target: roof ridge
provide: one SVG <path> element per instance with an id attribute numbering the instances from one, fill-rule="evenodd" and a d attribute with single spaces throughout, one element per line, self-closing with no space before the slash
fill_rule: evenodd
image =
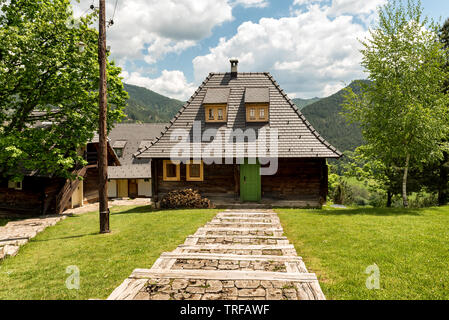
<path id="1" fill-rule="evenodd" d="M 183 106 L 173 118 L 169 121 L 169 125 L 165 127 L 165 131 L 160 133 L 162 134 L 154 139 L 157 141 L 151 143 L 151 145 L 141 150 L 134 154 L 132 156 L 137 157 L 152 148 L 155 144 L 159 142 L 160 140 L 168 131 L 174 124 L 187 108 L 193 101 L 209 81 L 215 74 L 213 73 L 209 73 L 209 74 L 203 82 L 190 98 Z"/>
<path id="2" fill-rule="evenodd" d="M 344 155 L 338 150 L 338 149 L 334 147 L 321 136 L 318 132 L 310 123 L 305 117 L 299 109 L 288 96 L 285 92 L 276 81 L 272 75 L 268 72 L 266 74 L 267 76 L 278 90 L 281 94 L 287 101 L 306 126 L 310 131 L 323 145 L 336 154 L 340 157 Z"/>

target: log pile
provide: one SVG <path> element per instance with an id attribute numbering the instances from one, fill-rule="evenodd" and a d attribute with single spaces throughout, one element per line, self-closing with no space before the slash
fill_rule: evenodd
<path id="1" fill-rule="evenodd" d="M 198 191 L 191 189 L 186 189 L 180 190 L 173 191 L 167 194 L 161 201 L 161 209 L 196 209 L 211 208 L 211 204 L 210 200 L 206 198 L 202 198 Z"/>

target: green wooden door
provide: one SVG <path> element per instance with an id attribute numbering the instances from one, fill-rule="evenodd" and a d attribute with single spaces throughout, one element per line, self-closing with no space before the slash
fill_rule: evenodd
<path id="1" fill-rule="evenodd" d="M 248 161 L 244 161 L 246 162 L 240 166 L 240 183 L 241 197 L 241 201 L 246 202 L 257 202 L 261 201 L 261 183 L 260 168 L 260 164 L 248 164 Z"/>

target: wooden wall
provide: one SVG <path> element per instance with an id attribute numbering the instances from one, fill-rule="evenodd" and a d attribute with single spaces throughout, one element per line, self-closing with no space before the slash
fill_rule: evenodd
<path id="1" fill-rule="evenodd" d="M 235 165 L 204 165 L 204 181 L 200 182 L 186 181 L 186 165 L 181 163 L 181 181 L 177 182 L 169 182 L 163 181 L 163 161 L 158 159 L 153 159 L 153 177 L 157 175 L 157 179 L 151 179 L 157 183 L 157 186 L 153 185 L 153 193 L 159 197 L 159 198 L 171 191 L 188 188 L 197 189 L 204 197 L 212 197 L 217 196 L 224 197 L 235 198 L 236 186 L 234 175 Z"/>
<path id="2" fill-rule="evenodd" d="M 279 166 L 277 174 L 273 176 L 262 176 L 262 198 L 268 199 L 300 201 L 309 200 L 319 201 L 325 203 L 327 195 L 327 165 L 325 159 L 279 159 Z M 159 201 L 161 197 L 171 191 L 186 188 L 192 188 L 198 190 L 203 196 L 210 197 L 222 197 L 233 199 L 240 199 L 240 179 L 239 166 L 235 165 L 204 165 L 204 182 L 192 182 L 186 181 L 186 166 L 181 164 L 181 181 L 177 182 L 169 182 L 163 181 L 163 161 L 158 159 L 153 159 L 152 177 L 157 176 L 153 185 L 155 201 Z"/>
<path id="3" fill-rule="evenodd" d="M 25 177 L 23 181 L 23 190 L 7 189 L 7 183 L 2 182 L 0 185 L 0 210 L 15 214 L 31 215 L 33 216 L 43 214 L 44 206 L 48 207 L 46 214 L 54 214 L 56 207 L 56 196 L 66 181 L 64 179 L 54 178 Z"/>
<path id="4" fill-rule="evenodd" d="M 327 167 L 325 159 L 279 159 L 279 166 L 277 174 L 273 176 L 262 176 L 262 197 L 283 200 L 316 200 L 325 201 L 327 194 L 327 171 Z"/>
<path id="5" fill-rule="evenodd" d="M 98 201 L 99 199 L 98 185 L 99 181 L 99 172 L 97 167 L 92 167 L 94 168 L 89 168 L 86 175 L 84 179 L 84 202 L 87 203 L 94 203 Z"/>

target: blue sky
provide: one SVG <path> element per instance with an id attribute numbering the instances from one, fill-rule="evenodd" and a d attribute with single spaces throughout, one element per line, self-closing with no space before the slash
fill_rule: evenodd
<path id="1" fill-rule="evenodd" d="M 188 99 L 209 72 L 225 72 L 229 70 L 229 57 L 239 58 L 241 71 L 269 71 L 292 98 L 297 97 L 308 98 L 316 96 L 323 97 L 334 93 L 353 80 L 366 77 L 360 66 L 359 39 L 365 38 L 368 27 L 375 22 L 377 5 L 384 4 L 387 0 L 178 0 L 118 0 L 118 8 L 115 14 L 113 27 L 108 29 L 108 41 L 112 48 L 112 56 L 122 68 L 125 82 L 145 87 L 165 95 L 183 100 Z M 436 20 L 449 18 L 449 0 L 421 0 L 425 13 Z M 93 0 L 81 0 L 80 4 L 72 0 L 75 8 L 75 15 L 83 13 L 90 5 Z M 108 17 L 112 17 L 116 0 L 108 0 Z"/>

